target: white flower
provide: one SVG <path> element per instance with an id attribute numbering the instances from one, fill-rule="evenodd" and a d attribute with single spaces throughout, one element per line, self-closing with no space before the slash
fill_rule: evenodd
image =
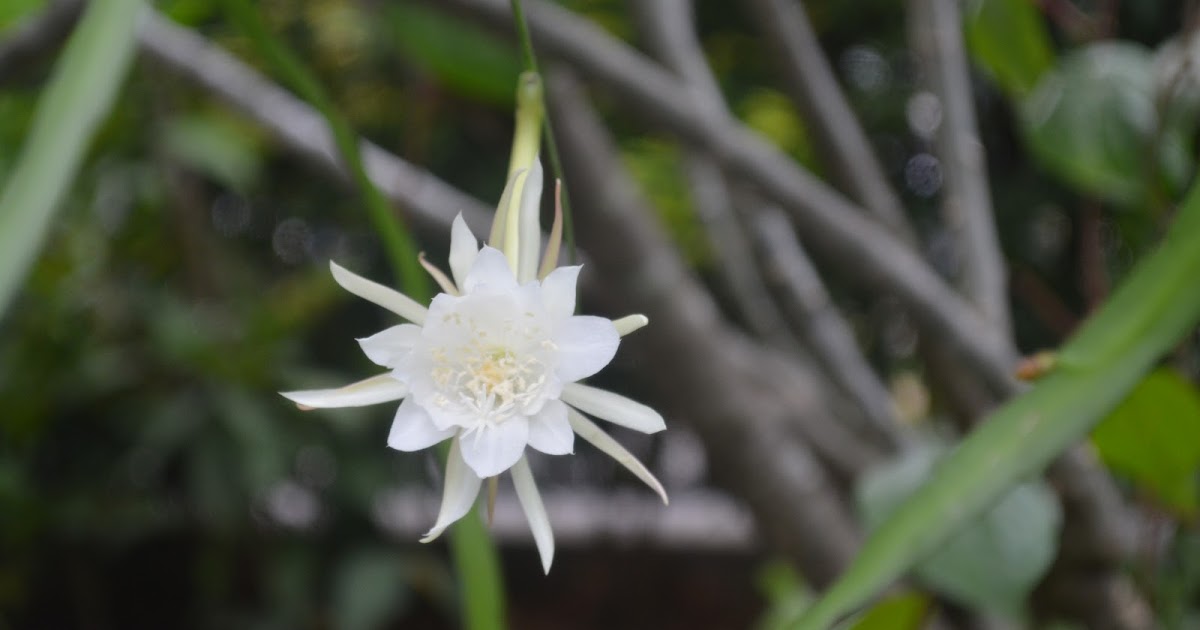
<path id="1" fill-rule="evenodd" d="M 554 456 L 572 453 L 576 434 L 623 464 L 667 501 L 663 487 L 641 463 L 583 413 L 649 434 L 666 428 L 661 416 L 652 409 L 625 397 L 577 383 L 608 365 L 617 350 L 619 336 L 640 328 L 648 321 L 639 314 L 616 320 L 574 314 L 579 266 L 554 268 L 557 244 L 548 249 L 539 281 L 534 270 L 540 243 L 536 201 L 541 189 L 540 165 L 527 174 L 520 171 L 509 184 L 504 199 L 519 195 L 520 203 L 502 201 L 492 239 L 506 248 L 480 247 L 460 215 L 451 230 L 450 264 L 452 280 L 439 270 L 425 265 L 444 290 L 433 299 L 428 310 L 403 294 L 358 276 L 330 261 L 333 277 L 344 288 L 409 320 L 359 341 L 366 356 L 390 371 L 338 389 L 291 392 L 282 394 L 304 408 L 357 406 L 402 400 L 388 436 L 388 446 L 403 451 L 417 451 L 451 438 L 442 505 L 436 523 L 421 541 L 431 541 L 472 508 L 483 480 L 509 470 L 547 572 L 553 558 L 553 536 L 525 455 L 526 447 Z M 557 217 L 554 233 L 561 234 Z"/>

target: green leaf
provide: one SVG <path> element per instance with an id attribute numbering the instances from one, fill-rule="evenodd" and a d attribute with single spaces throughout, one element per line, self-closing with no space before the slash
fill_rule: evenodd
<path id="1" fill-rule="evenodd" d="M 167 150 L 184 163 L 230 188 L 244 192 L 256 180 L 261 168 L 261 160 L 252 134 L 238 127 L 225 117 L 207 114 L 172 117 L 165 127 L 163 137 Z"/>
<path id="2" fill-rule="evenodd" d="M 915 574 L 920 580 L 962 604 L 1016 617 L 1020 614 L 1027 596 L 1051 565 L 1056 553 L 1061 511 L 1053 492 L 1042 482 L 1034 481 L 1015 486 L 1002 500 L 944 543 L 938 550 L 915 567 Z M 938 445 L 930 444 L 909 450 L 896 460 L 874 470 L 861 481 L 857 489 L 857 501 L 867 529 L 874 530 L 907 498 L 926 481 L 944 450 Z"/>
<path id="3" fill-rule="evenodd" d="M 6 0 L 0 4 L 0 34 L 6 34 L 7 30 L 20 24 L 21 20 L 27 17 L 35 11 L 45 6 L 45 0 Z"/>
<path id="4" fill-rule="evenodd" d="M 488 32 L 448 16 L 441 12 L 407 3 L 390 3 L 386 13 L 387 25 L 390 29 L 388 41 L 398 49 L 405 59 L 434 75 L 440 83 L 466 97 L 499 106 L 511 107 L 514 86 L 522 69 L 516 49 Z"/>
<path id="5" fill-rule="evenodd" d="M 1192 385 L 1172 370 L 1160 369 L 1147 376 L 1134 390 L 1093 432 L 1092 439 L 1104 462 L 1112 469 L 1128 476 L 1168 505 L 1186 516 L 1196 516 L 1200 489 L 1197 482 L 1197 473 L 1200 469 L 1200 396 Z"/>
<path id="6" fill-rule="evenodd" d="M 1054 52 L 1048 30 L 1033 0 L 970 0 L 964 13 L 966 41 L 975 60 L 984 67 L 1011 97 L 1022 97 L 1029 93 L 1043 74 L 1053 66 Z"/>
<path id="7" fill-rule="evenodd" d="M 135 41 L 135 19 L 142 6 L 141 0 L 113 0 L 90 3 L 56 67 L 49 85 L 39 100 L 37 113 L 17 164 L 0 196 L 0 314 L 5 310 L 44 241 L 54 213 L 64 195 L 68 191 L 96 128 L 108 113 L 131 60 Z"/>
<path id="8" fill-rule="evenodd" d="M 813 598 L 812 594 L 792 565 L 785 561 L 776 559 L 767 563 L 759 570 L 757 578 L 759 590 L 768 603 L 767 611 L 757 625 L 759 630 L 782 630 L 791 626 L 811 603 Z"/>
<path id="9" fill-rule="evenodd" d="M 1157 251 L 1141 260 L 1110 299 L 1059 353 L 1059 367 L 1028 392 L 996 411 L 937 466 L 930 480 L 908 499 L 868 538 L 858 556 L 844 574 L 804 616 L 797 628 L 822 630 L 865 603 L 1006 494 L 1011 487 L 1043 471 L 1053 459 L 1079 440 L 1126 396 L 1150 367 L 1200 321 L 1200 294 L 1194 283 L 1200 272 L 1200 186 L 1193 186 L 1170 233 Z"/>
<path id="10" fill-rule="evenodd" d="M 1104 42 L 1088 46 L 1067 56 L 1057 69 L 1041 78 L 1033 92 L 1021 105 L 1023 131 L 1034 154 L 1048 170 L 1085 192 L 1117 204 L 1135 207 L 1144 206 L 1156 191 L 1156 174 L 1163 170 L 1174 180 L 1182 170 L 1190 172 L 1191 158 L 1178 150 L 1188 142 L 1178 125 L 1168 125 L 1161 130 L 1156 100 L 1155 67 L 1151 53 L 1139 45 L 1128 43 Z"/>
<path id="11" fill-rule="evenodd" d="M 850 626 L 850 630 L 918 630 L 924 626 L 929 606 L 929 598 L 919 593 L 905 593 L 881 600 L 860 617 Z"/>

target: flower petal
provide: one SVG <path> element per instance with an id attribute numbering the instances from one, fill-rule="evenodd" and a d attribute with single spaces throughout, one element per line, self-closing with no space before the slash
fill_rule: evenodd
<path id="1" fill-rule="evenodd" d="M 647 406 L 617 394 L 577 383 L 567 383 L 563 388 L 561 400 L 580 410 L 616 424 L 645 433 L 654 433 L 665 429 L 665 421 L 659 413 Z"/>
<path id="2" fill-rule="evenodd" d="M 464 293 L 469 294 L 481 289 L 491 292 L 506 292 L 515 290 L 518 285 L 506 258 L 501 251 L 491 247 L 486 246 L 480 250 L 462 286 Z"/>
<path id="3" fill-rule="evenodd" d="M 576 302 L 577 279 L 582 266 L 570 266 L 556 268 L 541 282 L 542 294 L 542 299 L 548 313 L 553 317 L 571 317 L 574 313 Z"/>
<path id="4" fill-rule="evenodd" d="M 482 427 L 460 439 L 463 458 L 479 477 L 484 478 L 494 476 L 510 468 L 521 456 L 528 442 L 529 432 L 529 422 L 525 417 L 514 416 L 495 425 Z"/>
<path id="5" fill-rule="evenodd" d="M 517 256 L 518 262 L 517 277 L 519 282 L 524 283 L 535 279 L 541 246 L 540 203 L 543 184 L 543 171 L 539 157 L 535 155 L 532 161 L 532 167 L 524 183 L 517 225 L 519 235 Z"/>
<path id="6" fill-rule="evenodd" d="M 464 287 L 465 280 L 479 252 L 479 244 L 462 217 L 460 212 L 452 224 L 449 258 L 449 263 L 454 281 L 460 290 Z"/>
<path id="7" fill-rule="evenodd" d="M 426 270 L 439 286 L 443 292 L 453 296 L 459 295 L 459 292 L 454 282 L 440 269 L 428 261 L 425 257 L 424 251 L 418 254 L 418 260 L 422 267 Z"/>
<path id="8" fill-rule="evenodd" d="M 529 446 L 549 455 L 565 455 L 573 452 L 574 434 L 567 418 L 567 406 L 559 400 L 547 400 L 540 411 L 529 418 L 529 431 L 528 442 Z"/>
<path id="9" fill-rule="evenodd" d="M 280 394 L 304 408 L 335 408 L 365 406 L 401 399 L 408 395 L 408 387 L 388 373 L 384 373 L 340 388 L 284 392 Z"/>
<path id="10" fill-rule="evenodd" d="M 632 314 L 613 321 L 614 326 L 621 338 L 649 324 L 649 320 L 646 316 L 639 314 Z"/>
<path id="11" fill-rule="evenodd" d="M 544 572 L 548 574 L 553 560 L 554 552 L 554 542 L 552 529 L 549 520 L 527 460 L 522 456 L 512 468 L 512 476 L 518 499 L 524 511 L 542 561 Z"/>
<path id="12" fill-rule="evenodd" d="M 419 340 L 421 333 L 421 327 L 414 324 L 401 324 L 389 328 L 369 337 L 363 338 L 357 340 L 367 357 L 376 364 L 390 368 L 395 367 L 398 362 L 413 346 Z"/>
<path id="13" fill-rule="evenodd" d="M 439 537 L 447 527 L 467 514 L 475 502 L 482 480 L 464 463 L 457 437 L 452 443 L 447 461 L 442 503 L 435 525 L 420 541 L 425 544 Z"/>
<path id="14" fill-rule="evenodd" d="M 612 322 L 604 318 L 592 316 L 572 316 L 559 323 L 554 342 L 557 347 L 558 363 L 556 373 L 563 382 L 573 382 L 597 373 L 614 358 L 619 342 L 619 337 Z"/>
<path id="15" fill-rule="evenodd" d="M 436 427 L 428 413 L 411 398 L 407 398 L 402 403 L 396 413 L 389 434 L 387 443 L 389 447 L 397 450 L 409 452 L 425 449 L 444 440 L 453 436 L 456 432 L 456 428 L 452 428 L 443 430 Z"/>
<path id="16" fill-rule="evenodd" d="M 427 310 L 417 302 L 395 290 L 357 275 L 330 260 L 330 268 L 336 282 L 349 292 L 389 310 L 416 324 L 423 324 Z"/>
<path id="17" fill-rule="evenodd" d="M 652 473 L 630 452 L 593 422 L 577 411 L 569 408 L 568 417 L 571 428 L 581 437 L 625 467 L 658 494 L 666 505 L 670 502 L 662 485 Z"/>

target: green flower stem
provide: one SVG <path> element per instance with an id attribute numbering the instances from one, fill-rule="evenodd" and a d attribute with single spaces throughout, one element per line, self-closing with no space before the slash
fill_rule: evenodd
<path id="1" fill-rule="evenodd" d="M 1114 295 L 1059 352 L 1057 364 L 1033 389 L 1004 406 L 968 437 L 939 465 L 932 478 L 900 507 L 866 542 L 853 563 L 830 589 L 800 618 L 795 627 L 804 630 L 822 630 L 866 603 L 998 499 L 1016 483 L 1042 472 L 1052 460 L 1079 441 L 1131 391 L 1149 369 L 1200 321 L 1200 292 L 1196 285 L 1200 267 L 1200 183 L 1190 191 L 1172 229 L 1160 248 L 1139 262 Z"/>
<path id="2" fill-rule="evenodd" d="M 144 8 L 141 0 L 112 0 L 90 3 L 55 67 L 50 83 L 40 98 L 33 123 L 18 160 L 0 196 L 0 315 L 13 298 L 45 239 L 55 212 L 77 173 L 91 138 L 110 110 L 133 57 L 137 14 Z"/>
<path id="3" fill-rule="evenodd" d="M 544 117 L 547 150 L 552 172 L 557 180 L 564 182 L 560 193 L 563 221 L 563 232 L 567 245 L 567 264 L 572 263 L 576 258 L 576 248 L 570 200 L 561 163 L 560 155 L 554 133 L 548 119 Z M 540 72 L 522 5 L 520 0 L 510 0 L 518 39 L 520 44 L 524 63 L 527 72 L 540 76 Z M 544 112 L 544 95 L 538 95 L 543 103 Z"/>
<path id="4" fill-rule="evenodd" d="M 315 77 L 269 30 L 247 0 L 224 0 L 229 15 L 255 43 L 259 50 L 303 97 L 319 109 L 326 118 L 338 148 L 366 202 L 371 220 L 382 238 L 395 274 L 409 296 L 425 302 L 430 296 L 429 282 L 418 261 L 416 246 L 390 205 L 366 174 L 355 133 Z M 460 583 L 465 627 L 471 630 L 501 630 L 505 629 L 503 584 L 498 555 L 479 518 L 469 516 L 458 521 L 450 530 L 450 547 Z"/>
<path id="5" fill-rule="evenodd" d="M 411 236 L 389 202 L 370 179 L 363 163 L 357 136 L 346 119 L 335 106 L 332 99 L 315 76 L 303 64 L 267 27 L 254 7 L 246 0 L 224 0 L 228 15 L 251 40 L 266 60 L 276 68 L 299 94 L 317 108 L 327 121 L 337 147 L 359 192 L 362 196 L 375 229 L 381 237 L 398 282 L 406 294 L 421 302 L 432 296 L 429 280 L 421 268 L 417 256 L 417 248 Z"/>

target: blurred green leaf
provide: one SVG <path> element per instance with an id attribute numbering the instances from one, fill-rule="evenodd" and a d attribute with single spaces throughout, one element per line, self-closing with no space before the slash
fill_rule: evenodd
<path id="1" fill-rule="evenodd" d="M 876 604 L 849 626 L 849 630 L 918 630 L 923 627 L 929 608 L 929 598 L 919 593 L 905 593 L 883 599 Z"/>
<path id="2" fill-rule="evenodd" d="M 1085 192 L 1118 204 L 1133 207 L 1144 207 L 1158 190 L 1157 174 L 1162 170 L 1178 181 L 1181 172 L 1190 172 L 1192 158 L 1178 149 L 1189 144 L 1181 129 L 1174 125 L 1164 126 L 1159 119 L 1153 61 L 1149 50 L 1132 43 L 1104 42 L 1090 45 L 1067 56 L 1054 71 L 1044 75 L 1021 108 L 1024 133 L 1033 152 L 1050 171 Z"/>
<path id="3" fill-rule="evenodd" d="M 1129 396 L 1093 432 L 1092 439 L 1104 462 L 1113 469 L 1127 475 L 1172 508 L 1187 516 L 1196 516 L 1200 489 L 1197 482 L 1197 474 L 1200 470 L 1200 395 L 1192 385 L 1172 370 L 1160 369 L 1145 377 Z"/>
<path id="4" fill-rule="evenodd" d="M 758 624 L 759 630 L 783 630 L 790 627 L 812 601 L 812 594 L 793 566 L 784 560 L 774 560 L 763 566 L 758 573 L 758 586 L 768 603 L 767 611 Z"/>
<path id="5" fill-rule="evenodd" d="M 802 619 L 798 628 L 823 629 L 865 602 L 933 551 L 964 525 L 999 500 L 1013 485 L 1041 472 L 1057 456 L 1079 440 L 1132 389 L 1151 365 L 1200 321 L 1200 293 L 1195 287 L 1200 267 L 1200 188 L 1197 184 L 1189 194 L 1168 236 L 1156 251 L 1140 261 L 1107 303 L 1089 319 L 1059 354 L 1059 366 L 1028 392 L 996 411 L 937 466 L 931 479 L 907 500 L 870 536 L 852 564 Z"/>
<path id="6" fill-rule="evenodd" d="M 405 59 L 429 72 L 447 87 L 465 96 L 499 106 L 510 107 L 521 66 L 516 49 L 488 32 L 448 16 L 444 13 L 408 3 L 390 3 L 385 14 L 387 26 L 390 30 L 387 41 L 398 49 Z"/>
<path id="7" fill-rule="evenodd" d="M 691 193 L 681 169 L 681 156 L 677 145 L 659 140 L 644 139 L 621 146 L 622 157 L 629 173 L 639 184 L 672 238 L 690 264 L 701 267 L 711 261 L 712 256 L 706 235 L 689 197 Z"/>
<path id="8" fill-rule="evenodd" d="M 235 190 L 245 192 L 257 178 L 261 168 L 261 162 L 258 148 L 254 142 L 254 136 L 245 129 L 238 127 L 226 117 L 209 114 L 193 114 L 171 118 L 166 124 L 163 135 L 163 142 L 170 153 L 192 168 Z"/>
<path id="9" fill-rule="evenodd" d="M 966 41 L 975 60 L 987 70 L 1007 93 L 1015 97 L 1023 97 L 1031 91 L 1042 75 L 1052 67 L 1055 59 L 1052 43 L 1046 26 L 1033 0 L 969 0 L 964 13 Z"/>
<path id="10" fill-rule="evenodd" d="M 1026 597 L 1051 564 L 1056 554 L 1061 515 L 1058 503 L 1052 491 L 1040 480 L 1018 485 L 986 512 L 941 545 L 939 550 L 917 564 L 914 570 L 919 579 L 962 604 L 1016 617 L 1020 614 Z M 945 450 L 938 445 L 928 444 L 907 451 L 897 459 L 870 472 L 858 485 L 856 499 L 868 531 L 878 528 L 897 507 L 927 481 Z"/>
<path id="11" fill-rule="evenodd" d="M 45 0 L 6 0 L 0 4 L 0 35 L 4 34 L 6 30 L 19 24 L 22 19 L 29 16 L 36 10 L 45 6 Z"/>
<path id="12" fill-rule="evenodd" d="M 21 155 L 0 196 L 0 314 L 4 311 L 33 261 L 48 231 L 53 214 L 70 186 L 96 128 L 109 111 L 130 62 L 136 38 L 134 32 L 137 13 L 143 8 L 141 0 L 112 0 L 90 3 L 56 66 L 51 82 L 39 99 L 38 110 Z"/>
<path id="13" fill-rule="evenodd" d="M 401 558 L 396 554 L 380 549 L 359 551 L 349 555 L 341 562 L 334 576 L 333 605 L 334 627 L 344 630 L 371 630 L 382 627 L 387 618 L 405 607 L 410 594 L 405 582 L 405 568 Z"/>

